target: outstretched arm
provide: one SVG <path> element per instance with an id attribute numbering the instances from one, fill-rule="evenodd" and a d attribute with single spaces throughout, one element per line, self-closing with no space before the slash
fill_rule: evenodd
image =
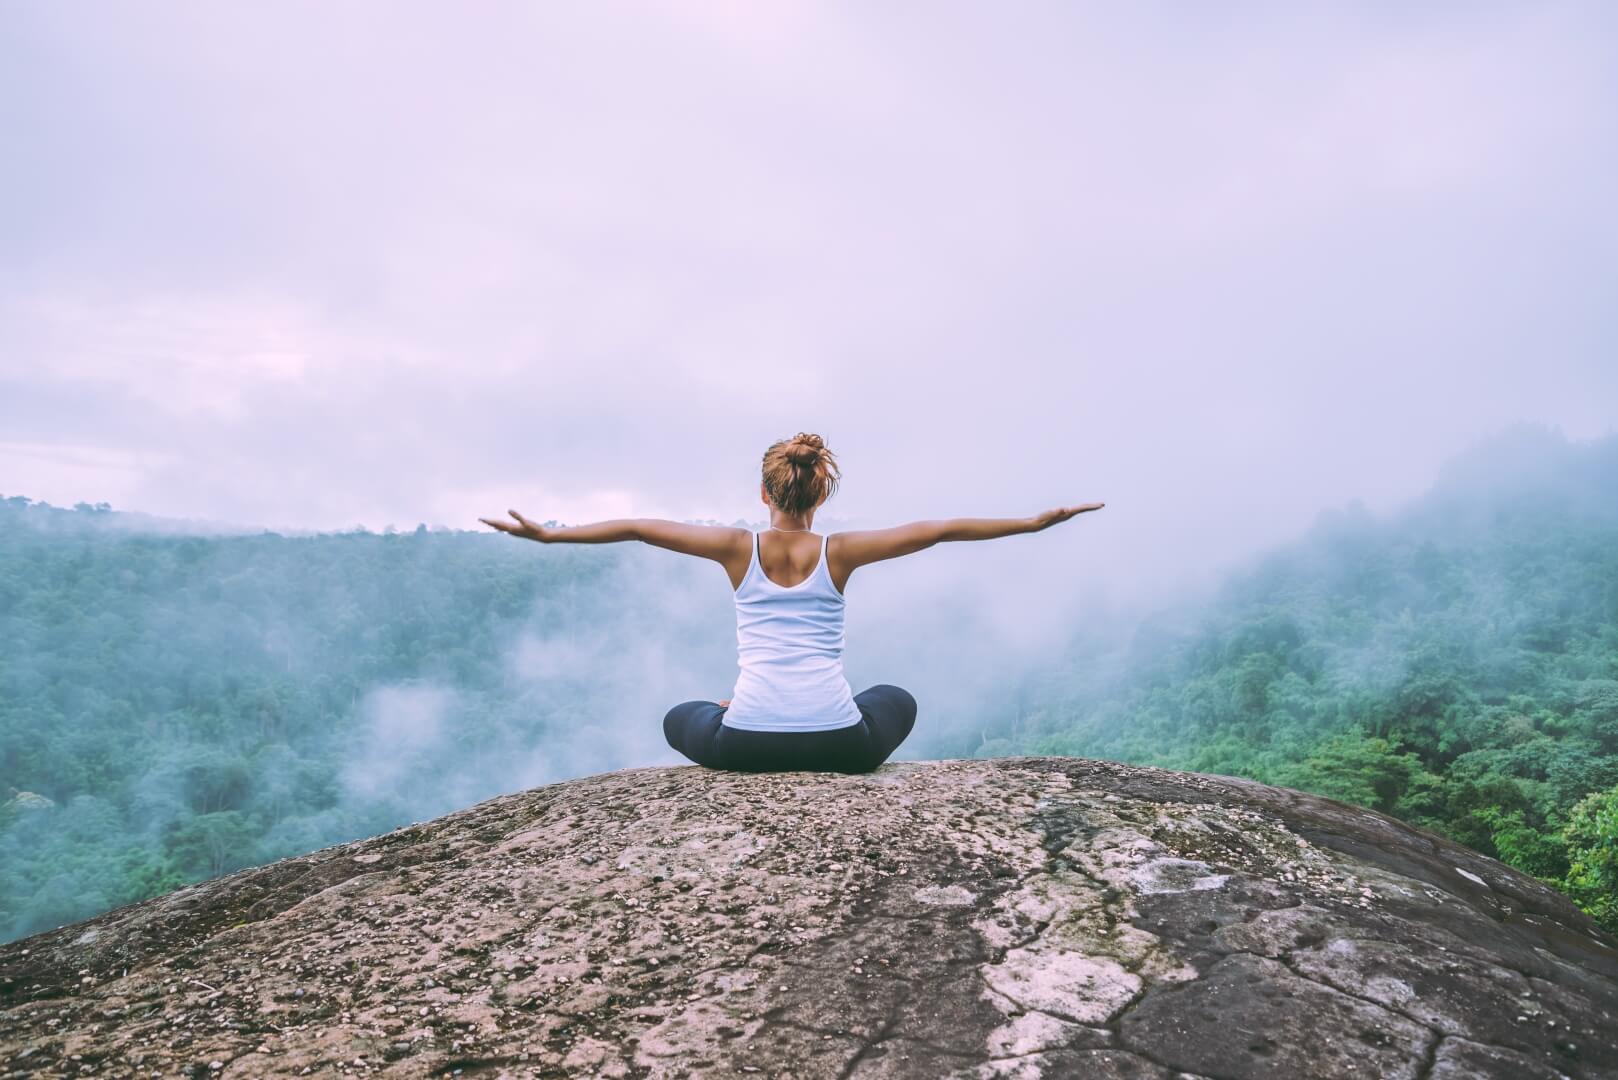
<path id="1" fill-rule="evenodd" d="M 686 554 L 709 558 L 723 563 L 743 548 L 750 536 L 747 530 L 733 527 L 697 525 L 660 519 L 617 519 L 573 527 L 550 527 L 536 524 L 513 509 L 509 513 L 518 524 L 480 517 L 481 522 L 507 534 L 544 543 L 604 543 L 637 540 Z"/>
<path id="2" fill-rule="evenodd" d="M 630 519 L 618 519 L 574 527 L 554 527 L 537 524 L 513 509 L 507 511 L 516 522 L 485 518 L 477 519 L 497 530 L 516 537 L 544 543 L 570 542 L 575 543 L 605 543 L 640 539 L 636 529 L 637 521 Z"/>
<path id="3" fill-rule="evenodd" d="M 915 522 L 887 529 L 839 533 L 839 549 L 841 560 L 853 569 L 866 564 L 912 554 L 945 541 L 987 540 L 1016 534 L 1040 531 L 1081 513 L 1102 508 L 1106 504 L 1094 503 L 1047 511 L 1034 517 L 1007 519 L 965 518 Z"/>

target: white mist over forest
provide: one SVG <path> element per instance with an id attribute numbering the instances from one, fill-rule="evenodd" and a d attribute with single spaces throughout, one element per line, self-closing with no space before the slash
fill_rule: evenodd
<path id="1" fill-rule="evenodd" d="M 619 768 L 684 762 L 663 739 L 661 717 L 677 701 L 729 697 L 736 671 L 733 603 L 720 566 L 644 545 L 539 544 L 498 534 L 441 529 L 303 534 L 189 531 L 92 503 L 65 510 L 15 495 L 1 499 L 0 617 L 10 646 L 0 666 L 0 777 L 6 785 L 0 856 L 25 869 L 0 907 L 15 936 L 131 897 L 451 812 L 501 793 Z M 1374 733 L 1456 693 L 1485 701 L 1548 670 L 1534 655 L 1564 650 L 1560 687 L 1546 692 L 1576 711 L 1546 724 L 1545 737 L 1593 723 L 1592 735 L 1567 742 L 1558 790 L 1579 794 L 1618 774 L 1618 755 L 1600 757 L 1605 710 L 1618 709 L 1618 675 L 1600 638 L 1618 626 L 1618 567 L 1602 563 L 1618 545 L 1618 437 L 1582 444 L 1540 425 L 1509 429 L 1453 458 L 1425 495 L 1385 516 L 1352 501 L 1252 554 L 1215 585 L 1154 606 L 1117 605 L 1090 584 L 1106 572 L 1082 558 L 1041 597 L 998 588 L 992 574 L 1027 580 L 989 554 L 1044 543 L 1083 551 L 1088 514 L 1044 532 L 979 543 L 953 543 L 855 572 L 849 583 L 846 670 L 854 688 L 897 682 L 919 699 L 918 726 L 893 760 L 1053 751 L 1173 764 L 1177 754 L 1205 754 L 1208 771 L 1250 772 L 1238 756 L 1265 749 L 1272 767 L 1304 769 L 1294 784 L 1328 788 L 1337 773 L 1308 775 L 1320 738 L 1384 738 Z"/>

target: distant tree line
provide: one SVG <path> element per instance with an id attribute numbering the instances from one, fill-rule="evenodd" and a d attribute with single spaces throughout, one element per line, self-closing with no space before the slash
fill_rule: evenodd
<path id="1" fill-rule="evenodd" d="M 0 930 L 8 940 L 169 891 L 187 883 L 387 830 L 500 789 L 423 790 L 479 771 L 515 744 L 542 749 L 609 710 L 626 682 L 654 677 L 625 663 L 585 664 L 590 640 L 616 659 L 635 633 L 657 635 L 657 661 L 678 672 L 733 648 L 723 601 L 713 623 L 676 624 L 690 604 L 678 598 L 649 620 L 634 546 L 533 546 L 499 536 L 438 529 L 388 533 L 175 535 L 133 529 L 104 503 L 66 508 L 0 497 Z M 1009 712 L 958 755 L 1068 754 L 1249 777 L 1380 810 L 1458 840 L 1560 888 L 1613 932 L 1618 923 L 1618 438 L 1583 446 L 1531 429 L 1496 438 L 1454 462 L 1429 494 L 1385 521 L 1354 506 L 1324 515 L 1307 535 L 1233 574 L 1209 605 L 1155 613 L 1125 635 L 1078 628 L 1059 665 L 1007 673 Z M 405 699 L 389 769 L 358 795 L 343 773 L 373 753 L 360 712 L 374 687 L 452 687 L 455 760 L 410 744 L 411 702 Z M 535 625 L 550 631 L 536 678 L 513 680 L 511 641 Z M 674 561 L 653 564 L 660 579 L 683 574 Z"/>

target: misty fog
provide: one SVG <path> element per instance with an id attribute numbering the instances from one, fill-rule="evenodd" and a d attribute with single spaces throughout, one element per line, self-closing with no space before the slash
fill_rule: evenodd
<path id="1" fill-rule="evenodd" d="M 734 610 L 721 568 L 643 545 L 537 546 L 477 526 L 509 509 L 565 525 L 633 516 L 763 526 L 758 463 L 768 444 L 803 430 L 823 435 L 845 473 L 817 532 L 953 517 L 1021 517 L 1086 501 L 1106 508 L 1037 534 L 938 548 L 855 572 L 848 590 L 846 671 L 853 688 L 896 682 L 918 697 L 919 723 L 896 759 L 1021 752 L 1093 754 L 1254 776 L 1373 805 L 1458 837 L 1583 897 L 1608 881 L 1580 860 L 1618 760 L 1610 545 L 1618 338 L 1611 284 L 1618 261 L 1618 10 L 1611 5 L 1100 5 L 602 3 L 585 6 L 283 3 L 255 8 L 155 0 L 95 11 L 38 2 L 0 7 L 0 103 L 9 147 L 0 189 L 0 824 L 0 931 L 16 935 L 209 876 L 440 814 L 500 792 L 628 765 L 676 764 L 658 720 L 678 700 L 728 698 L 736 672 Z"/>

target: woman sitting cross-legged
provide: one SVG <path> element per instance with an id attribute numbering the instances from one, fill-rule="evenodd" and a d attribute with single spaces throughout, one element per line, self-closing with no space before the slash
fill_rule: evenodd
<path id="1" fill-rule="evenodd" d="M 874 771 L 910 733 L 917 715 L 917 700 L 902 687 L 880 683 L 854 695 L 843 671 L 845 589 L 850 575 L 861 566 L 918 552 L 943 541 L 980 540 L 1038 531 L 1105 504 L 1093 503 L 1048 511 L 1026 519 L 960 519 L 916 522 L 892 528 L 818 535 L 810 531 L 815 511 L 835 492 L 840 475 L 834 456 L 817 435 L 803 434 L 772 444 L 764 456 L 760 498 L 770 510 L 771 525 L 764 531 L 646 519 L 623 519 L 569 528 L 539 526 L 512 509 L 514 522 L 481 518 L 482 522 L 511 535 L 543 542 L 599 543 L 633 540 L 720 562 L 729 576 L 736 606 L 739 674 L 731 699 L 686 701 L 671 708 L 663 719 L 667 743 L 698 765 L 750 772 L 804 770 L 853 773 Z"/>

